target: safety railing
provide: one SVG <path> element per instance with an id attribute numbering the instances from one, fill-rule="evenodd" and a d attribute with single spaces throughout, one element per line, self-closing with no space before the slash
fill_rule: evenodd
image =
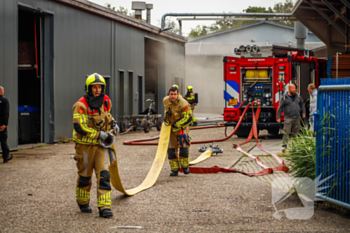
<path id="1" fill-rule="evenodd" d="M 340 206 L 346 208 L 350 209 L 350 78 L 330 78 L 321 80 L 321 85 L 318 90 L 317 107 L 317 113 L 315 113 L 315 132 L 317 132 L 316 145 L 316 175 L 319 179 L 316 178 L 316 197 Z"/>

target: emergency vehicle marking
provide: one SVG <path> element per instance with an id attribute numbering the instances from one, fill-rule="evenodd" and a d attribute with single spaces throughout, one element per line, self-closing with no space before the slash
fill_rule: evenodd
<path id="1" fill-rule="evenodd" d="M 276 104 L 279 100 L 279 92 L 276 92 L 275 95 L 275 102 Z"/>
<path id="2" fill-rule="evenodd" d="M 237 103 L 237 105 L 231 106 L 227 105 L 228 108 L 237 108 L 239 105 L 239 84 L 235 81 L 231 80 L 233 81 L 226 81 L 226 87 L 227 93 L 224 89 L 223 93 L 224 95 L 223 97 L 228 104 L 229 99 L 231 99 L 233 97 L 238 100 Z"/>

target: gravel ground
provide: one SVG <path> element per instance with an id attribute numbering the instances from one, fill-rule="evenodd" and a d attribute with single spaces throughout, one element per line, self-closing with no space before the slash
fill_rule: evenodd
<path id="1" fill-rule="evenodd" d="M 40 147 L 33 149 L 21 150 L 14 154 L 14 159 L 6 164 L 0 163 L 0 232 L 142 232 L 248 232 L 350 232 L 350 215 L 328 209 L 321 205 L 315 209 L 314 217 L 307 220 L 288 220 L 285 215 L 279 220 L 272 217 L 275 210 L 271 202 L 271 186 L 256 179 L 233 173 L 179 175 L 179 177 L 169 177 L 169 163 L 165 164 L 156 185 L 150 189 L 131 197 L 127 197 L 113 189 L 113 207 L 114 217 L 110 219 L 102 219 L 98 217 L 96 198 L 96 181 L 94 177 L 90 203 L 93 210 L 93 214 L 84 214 L 79 211 L 75 198 L 75 183 L 77 177 L 75 163 L 70 157 L 74 154 L 74 143 L 66 143 Z M 159 133 L 153 128 L 150 133 L 134 132 L 118 137 L 116 145 L 121 176 L 126 188 L 131 188 L 140 184 L 148 172 L 153 160 L 156 150 L 156 146 L 123 146 L 122 141 L 127 140 L 155 136 Z M 244 139 L 234 137 L 229 140 L 220 144 L 224 149 L 224 153 L 213 157 L 197 166 L 216 166 L 229 167 L 238 161 L 241 155 L 232 148 L 232 143 L 241 143 Z M 191 131 L 192 140 L 216 138 L 223 138 L 223 128 Z M 280 204 L 277 209 L 300 207 L 299 198 L 293 197 Z M 198 150 L 199 145 L 193 145 L 190 150 L 191 159 L 195 159 L 199 154 Z M 142 226 L 142 229 L 116 229 L 115 226 Z M 250 143 L 242 147 L 247 151 L 253 147 L 255 143 Z"/>

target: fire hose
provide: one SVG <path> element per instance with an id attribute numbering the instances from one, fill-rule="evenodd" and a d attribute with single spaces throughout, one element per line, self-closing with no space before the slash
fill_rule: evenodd
<path id="1" fill-rule="evenodd" d="M 134 195 L 151 187 L 154 185 L 163 167 L 167 152 L 170 137 L 170 133 L 171 127 L 163 124 L 160 134 L 160 139 L 155 158 L 153 162 L 152 166 L 143 182 L 138 186 L 134 188 L 126 190 L 123 185 L 120 178 L 117 159 L 117 155 L 114 162 L 111 164 L 109 169 L 111 177 L 111 182 L 114 188 L 119 191 L 129 196 Z"/>
<path id="2" fill-rule="evenodd" d="M 272 171 L 282 171 L 286 172 L 290 169 L 289 168 L 285 166 L 284 161 L 275 154 L 262 147 L 261 144 L 260 140 L 258 139 L 257 126 L 257 120 L 259 119 L 260 111 L 261 111 L 260 102 L 258 102 L 258 108 L 255 116 L 254 112 L 254 108 L 252 108 L 252 114 L 253 124 L 249 135 L 246 141 L 238 145 L 234 144 L 234 148 L 238 151 L 246 155 L 256 161 L 257 164 L 261 167 L 266 170 L 266 172 L 272 173 Z M 257 144 L 258 148 L 269 154 L 273 156 L 281 166 L 276 167 L 272 168 L 269 168 L 260 161 L 259 158 L 254 156 L 243 150 L 240 146 L 241 146 L 251 141 L 253 135 L 257 141 Z"/>
<path id="3" fill-rule="evenodd" d="M 152 139 L 160 138 L 158 145 L 156 155 L 151 168 L 143 182 L 138 186 L 134 188 L 126 190 L 123 185 L 120 178 L 117 160 L 117 157 L 109 168 L 111 176 L 111 182 L 115 189 L 129 196 L 134 195 L 151 187 L 154 185 L 163 167 L 166 157 L 169 143 L 171 127 L 164 124 L 163 125 L 159 136 Z M 235 168 L 223 168 L 215 166 L 211 167 L 189 167 L 191 173 L 216 173 L 220 172 L 233 173 L 240 173 L 249 176 L 259 176 L 272 173 L 272 170 L 284 171 L 287 172 L 288 168 L 284 164 L 283 160 L 281 160 L 278 156 L 268 152 L 270 154 L 275 157 L 275 158 L 282 166 L 275 168 L 269 168 L 263 165 L 260 160 L 260 165 L 266 169 L 256 173 L 248 173 L 236 170 Z M 248 109 L 251 104 L 248 104 L 245 109 L 234 131 L 230 135 L 225 138 L 221 139 L 208 140 L 202 141 L 198 141 L 198 143 L 215 142 L 223 141 L 229 139 L 235 133 L 242 121 L 243 117 L 246 113 Z M 190 165 L 198 164 L 206 159 L 210 158 L 213 152 L 211 149 L 209 149 L 203 153 L 196 159 L 190 162 Z M 262 148 L 257 136 L 257 121 L 253 111 L 253 124 L 252 129 L 250 135 L 245 143 L 247 143 L 252 138 L 252 134 L 257 139 L 258 145 L 260 149 Z M 148 140 L 150 139 L 140 139 L 138 140 L 133 140 L 139 142 Z M 260 104 L 258 107 L 257 118 L 260 113 Z M 251 158 L 255 157 L 257 162 L 258 158 L 251 155 Z M 181 167 L 179 171 L 182 171 Z M 267 152 L 264 148 L 263 150 Z"/>
<path id="4" fill-rule="evenodd" d="M 233 136 L 235 134 L 239 127 L 248 109 L 251 104 L 249 103 L 244 110 L 234 130 L 231 134 L 224 138 L 219 139 L 215 139 L 196 141 L 191 141 L 191 144 L 199 144 L 217 142 L 221 142 L 227 140 Z M 159 136 L 156 137 L 143 139 L 141 139 L 126 141 L 123 142 L 124 145 L 158 145 L 158 142 L 144 142 L 147 141 L 154 140 L 159 138 Z M 220 125 L 218 126 L 211 126 L 195 127 L 189 129 L 191 130 L 205 129 L 210 128 L 225 127 L 224 125 Z"/>
<path id="5" fill-rule="evenodd" d="M 255 116 L 254 112 L 254 108 L 252 106 L 252 112 L 253 124 L 249 135 L 246 141 L 238 145 L 233 144 L 237 150 L 245 154 L 249 157 L 256 161 L 259 166 L 263 168 L 263 170 L 259 172 L 255 173 L 247 173 L 239 171 L 234 168 L 223 168 L 215 166 L 211 167 L 190 167 L 190 173 L 214 173 L 223 172 L 230 173 L 228 172 L 240 173 L 249 176 L 259 176 L 267 174 L 271 174 L 274 171 L 282 171 L 287 172 L 290 168 L 286 167 L 282 159 L 281 159 L 275 154 L 267 150 L 261 146 L 261 142 L 258 138 L 257 129 L 257 120 L 259 119 L 260 111 L 261 111 L 260 102 L 258 102 L 258 108 Z M 257 145 L 260 149 L 273 156 L 281 166 L 270 168 L 263 164 L 259 159 L 259 158 L 252 155 L 242 150 L 240 146 L 247 143 L 253 138 L 253 134 L 257 141 Z M 191 165 L 198 163 L 210 157 L 212 151 L 208 150 L 197 158 L 197 159 L 189 163 Z M 241 115 L 244 116 L 245 112 Z M 238 123 L 236 128 L 239 126 Z M 246 107 L 245 111 L 248 108 Z M 182 169 L 179 170 L 182 171 Z"/>
<path id="6" fill-rule="evenodd" d="M 232 137 L 233 135 L 237 130 L 243 119 L 243 117 L 248 109 L 250 105 L 250 103 L 249 103 L 244 110 L 238 123 L 235 128 L 235 129 L 228 137 L 226 134 L 226 130 L 227 126 L 225 129 L 225 135 L 226 137 L 222 139 L 218 139 L 201 141 L 192 141 L 191 144 L 199 144 L 204 143 L 219 142 L 224 141 Z M 160 138 L 157 135 L 156 137 L 141 139 L 132 140 L 123 142 L 124 145 L 158 145 L 158 143 L 154 142 L 146 143 L 142 143 L 142 142 L 155 140 Z M 211 126 L 204 126 L 190 127 L 190 130 L 196 130 L 203 129 L 214 128 L 225 127 L 224 123 L 219 125 Z M 240 105 L 239 106 L 240 109 L 245 102 L 246 101 L 242 101 Z"/>

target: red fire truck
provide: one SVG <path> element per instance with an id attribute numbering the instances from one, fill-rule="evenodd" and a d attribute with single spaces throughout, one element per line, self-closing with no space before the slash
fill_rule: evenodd
<path id="1" fill-rule="evenodd" d="M 234 51 L 242 57 L 231 57 L 225 56 L 223 60 L 224 64 L 224 98 L 225 102 L 224 115 L 225 126 L 235 126 L 247 104 L 259 100 L 261 104 L 261 111 L 258 123 L 258 129 L 261 130 L 267 129 L 270 134 L 278 134 L 280 128 L 283 128 L 283 123 L 284 117 L 282 112 L 281 118 L 282 122 L 277 124 L 276 118 L 279 102 L 282 97 L 288 90 L 288 83 L 295 83 L 297 86 L 297 91 L 301 96 L 305 102 L 309 97 L 307 89 L 308 84 L 313 83 L 319 87 L 320 79 L 326 77 L 326 69 L 327 61 L 324 59 L 317 59 L 314 55 L 312 51 L 279 46 L 273 46 L 271 49 L 271 56 L 263 57 L 257 56 L 260 49 L 256 46 L 242 46 Z M 243 120 L 241 125 L 236 134 L 240 137 L 245 137 L 249 134 L 252 123 L 252 113 L 248 111 Z M 253 47 L 255 52 L 251 52 Z"/>

